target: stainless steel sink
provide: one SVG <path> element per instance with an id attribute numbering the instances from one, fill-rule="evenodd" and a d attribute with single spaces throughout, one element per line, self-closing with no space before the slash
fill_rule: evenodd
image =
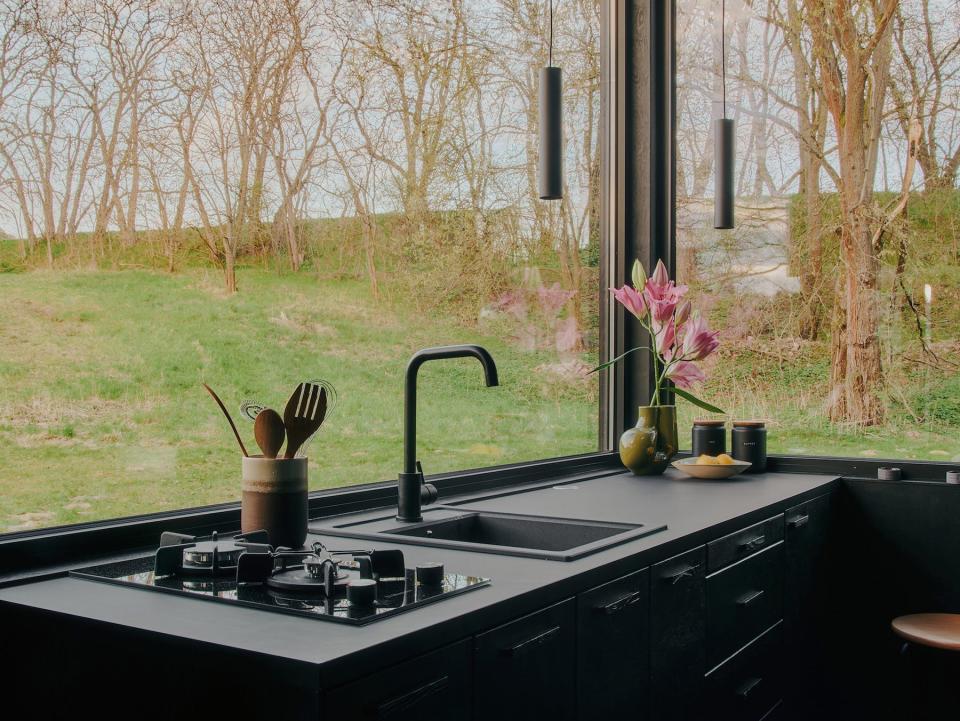
<path id="1" fill-rule="evenodd" d="M 437 506 L 424 511 L 425 520 L 419 523 L 399 525 L 393 516 L 373 520 L 310 527 L 313 532 L 329 535 L 380 541 L 388 541 L 461 550 L 563 561 L 570 561 L 607 548 L 663 530 L 665 525 L 630 524 L 504 513 L 445 506 Z"/>

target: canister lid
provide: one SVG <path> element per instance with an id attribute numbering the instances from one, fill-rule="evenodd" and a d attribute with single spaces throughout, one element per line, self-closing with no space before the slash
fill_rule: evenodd
<path id="1" fill-rule="evenodd" d="M 696 419 L 692 422 L 694 426 L 712 427 L 721 427 L 725 425 L 725 420 L 721 419 Z"/>
<path id="2" fill-rule="evenodd" d="M 765 421 L 759 420 L 742 420 L 740 421 L 733 421 L 733 427 L 750 428 L 765 428 Z"/>

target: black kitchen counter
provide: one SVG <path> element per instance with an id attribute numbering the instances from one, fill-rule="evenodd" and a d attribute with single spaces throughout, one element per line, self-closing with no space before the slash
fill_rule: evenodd
<path id="1" fill-rule="evenodd" d="M 0 604 L 17 604 L 41 611 L 127 627 L 140 638 L 155 634 L 187 644 L 208 644 L 238 653 L 274 658 L 311 688 L 327 688 L 494 626 L 777 513 L 798 502 L 820 495 L 839 483 L 839 477 L 827 475 L 767 473 L 725 481 L 695 481 L 670 471 L 664 478 L 640 478 L 624 473 L 577 481 L 563 490 L 546 487 L 520 494 L 496 497 L 491 493 L 440 499 L 445 503 L 470 501 L 468 508 L 605 521 L 667 525 L 667 530 L 569 562 L 563 562 L 394 544 L 405 552 L 408 567 L 420 561 L 441 560 L 448 570 L 491 577 L 491 586 L 361 627 L 355 627 L 62 576 L 0 588 Z M 343 547 L 345 539 L 317 535 L 332 548 Z M 383 517 L 384 508 L 351 517 L 359 519 Z"/>

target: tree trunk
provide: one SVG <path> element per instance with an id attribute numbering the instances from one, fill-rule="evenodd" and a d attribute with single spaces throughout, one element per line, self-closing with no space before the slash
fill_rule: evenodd
<path id="1" fill-rule="evenodd" d="M 846 366 L 844 389 L 846 400 L 845 413 L 839 418 L 835 412 L 830 413 L 833 420 L 849 420 L 859 425 L 877 425 L 884 421 L 885 409 L 879 395 L 883 382 L 880 345 L 878 336 L 880 299 L 878 292 L 879 261 L 872 247 L 873 224 L 868 208 L 860 206 L 850 214 L 850 223 L 845 225 L 842 241 L 844 266 L 846 325 L 844 335 Z"/>
<path id="2" fill-rule="evenodd" d="M 224 243 L 224 276 L 226 289 L 229 294 L 236 293 L 237 289 L 235 262 L 235 252 L 231 244 Z"/>

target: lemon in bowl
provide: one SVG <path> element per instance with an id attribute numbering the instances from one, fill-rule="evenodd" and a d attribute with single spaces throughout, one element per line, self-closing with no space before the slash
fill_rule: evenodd
<path id="1" fill-rule="evenodd" d="M 706 454 L 672 462 L 672 466 L 688 476 L 699 479 L 716 480 L 729 478 L 745 471 L 752 465 L 748 462 L 738 461 L 725 453 L 717 456 L 710 456 Z"/>

